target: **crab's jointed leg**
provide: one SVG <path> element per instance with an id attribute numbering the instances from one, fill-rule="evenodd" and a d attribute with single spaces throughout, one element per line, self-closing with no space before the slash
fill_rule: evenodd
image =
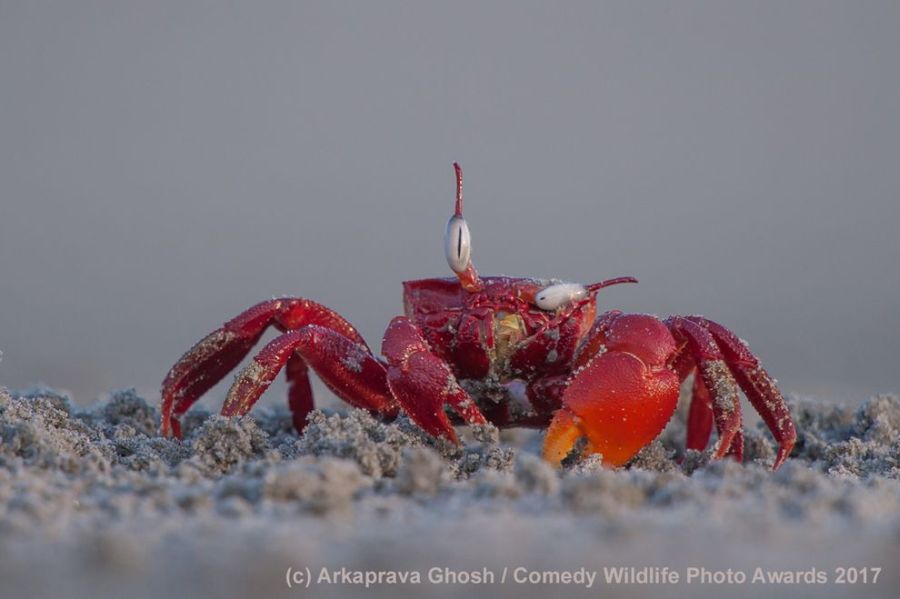
<path id="1" fill-rule="evenodd" d="M 708 331 L 720 348 L 728 367 L 747 398 L 769 428 L 779 446 L 773 469 L 777 469 L 790 454 L 796 440 L 796 431 L 788 408 L 776 384 L 744 342 L 731 331 L 716 322 L 697 316 L 690 316 L 683 319 L 697 325 Z"/>
<path id="2" fill-rule="evenodd" d="M 180 436 L 179 416 L 185 413 L 196 400 L 216 384 L 244 358 L 270 325 L 282 331 L 297 330 L 308 325 L 315 325 L 329 329 L 368 350 L 364 341 L 352 325 L 334 311 L 320 304 L 304 298 L 286 297 L 262 302 L 246 310 L 198 342 L 174 364 L 162 384 L 162 413 L 161 432 L 163 436 Z M 312 405 L 312 396 L 305 367 L 298 358 L 289 364 L 288 377 L 291 387 L 291 404 L 299 406 Z"/>
<path id="3" fill-rule="evenodd" d="M 448 404 L 467 424 L 482 425 L 488 422 L 468 393 L 460 385 L 447 363 L 431 351 L 426 341 L 413 322 L 405 316 L 393 318 L 385 333 L 382 346 L 382 353 L 388 361 L 387 382 L 394 397 L 404 411 L 415 423 L 432 436 L 441 436 L 457 443 L 456 433 L 443 407 Z"/>
<path id="4" fill-rule="evenodd" d="M 391 418 L 396 416 L 398 408 L 387 387 L 385 367 L 365 346 L 328 328 L 317 325 L 307 325 L 297 330 L 288 332 L 274 339 L 262 349 L 236 379 L 229 392 L 222 410 L 224 416 L 241 416 L 246 414 L 272 382 L 279 371 L 287 364 L 289 377 L 293 370 L 303 369 L 302 377 L 306 377 L 306 367 L 311 367 L 328 387 L 339 397 L 351 405 Z M 295 428 L 300 432 L 305 425 L 306 416 L 312 408 L 311 395 L 307 398 L 305 391 L 295 394 L 292 388 L 289 398 Z"/>
<path id="5" fill-rule="evenodd" d="M 701 382 L 695 382 L 695 394 L 691 407 L 702 414 L 693 414 L 700 419 L 705 418 L 703 403 L 704 391 L 710 396 L 713 416 L 718 434 L 718 439 L 713 451 L 713 459 L 720 459 L 731 452 L 738 461 L 742 461 L 743 449 L 742 417 L 738 385 L 729 369 L 721 349 L 707 329 L 690 320 L 680 317 L 674 316 L 665 320 L 666 324 L 696 365 L 697 377 Z M 702 385 L 699 398 L 697 394 L 697 385 Z M 700 435 L 691 440 L 699 444 Z M 699 400 L 700 404 L 695 409 L 693 404 Z"/>
<path id="6" fill-rule="evenodd" d="M 692 396 L 687 419 L 687 433 L 685 447 L 691 450 L 704 451 L 710 439 L 714 420 L 714 416 L 712 398 L 701 375 L 695 369 L 692 387 Z"/>
<path id="7" fill-rule="evenodd" d="M 712 399 L 696 368 L 696 363 L 689 352 L 681 351 L 675 357 L 672 364 L 673 371 L 679 376 L 679 380 L 683 383 L 688 377 L 693 376 L 692 390 L 686 426 L 686 449 L 702 451 L 706 448 L 710 437 L 714 419 L 712 405 Z"/>
<path id="8" fill-rule="evenodd" d="M 696 362 L 689 351 L 680 351 L 673 361 L 672 368 L 678 375 L 681 382 L 685 381 L 688 377 L 693 376 L 691 397 L 686 425 L 686 449 L 701 451 L 705 450 L 709 441 L 714 421 L 713 402 L 712 396 L 696 366 Z M 743 449 L 743 431 L 738 431 L 734 436 L 728 454 L 741 460 Z"/>

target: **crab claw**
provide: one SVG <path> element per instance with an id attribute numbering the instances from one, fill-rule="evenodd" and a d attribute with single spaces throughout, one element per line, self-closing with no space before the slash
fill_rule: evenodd
<path id="1" fill-rule="evenodd" d="M 674 412 L 679 396 L 679 381 L 676 375 L 668 369 L 651 367 L 633 353 L 614 351 L 595 356 L 577 373 L 564 392 L 561 407 L 555 414 L 546 435 L 542 457 L 557 466 L 576 448 L 580 439 L 585 438 L 587 443 L 583 450 L 585 454 L 602 454 L 603 464 L 615 467 L 625 464 L 642 448 L 658 436 Z"/>

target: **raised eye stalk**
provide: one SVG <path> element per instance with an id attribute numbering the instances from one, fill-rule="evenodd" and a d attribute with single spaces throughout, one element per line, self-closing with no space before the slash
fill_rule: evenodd
<path id="1" fill-rule="evenodd" d="M 444 237 L 445 256 L 450 267 L 460 280 L 462 286 L 466 291 L 473 292 L 482 291 L 483 285 L 471 261 L 471 235 L 463 213 L 463 186 L 462 170 L 458 163 L 454 163 L 457 185 L 455 212 L 448 221 Z"/>

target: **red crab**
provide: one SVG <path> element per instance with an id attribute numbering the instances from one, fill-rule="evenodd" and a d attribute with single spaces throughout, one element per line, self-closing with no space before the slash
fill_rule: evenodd
<path id="1" fill-rule="evenodd" d="M 597 291 L 611 285 L 638 281 L 628 276 L 585 285 L 528 278 L 479 277 L 470 258 L 470 233 L 463 217 L 462 172 L 455 163 L 457 182 L 456 204 L 445 233 L 446 258 L 456 276 L 404 282 L 404 315 L 393 318 L 384 335 L 380 358 L 373 353 L 354 327 L 338 313 L 309 299 L 290 297 L 268 300 L 250 308 L 198 342 L 172 368 L 162 386 L 162 434 L 180 436 L 179 416 L 242 360 L 270 325 L 283 332 L 258 353 L 234 381 L 221 412 L 227 416 L 245 415 L 283 367 L 289 383 L 289 404 L 296 429 L 301 431 L 314 404 L 307 371 L 310 367 L 339 398 L 390 421 L 402 410 L 427 433 L 457 442 L 453 423 L 494 424 L 500 427 L 548 427 L 543 456 L 556 465 L 577 449 L 584 454 L 602 453 L 604 464 L 622 466 L 660 433 L 676 409 L 681 381 L 695 374 L 687 430 L 687 448 L 705 450 L 714 422 L 719 433 L 712 457 L 741 459 L 744 448 L 739 387 L 765 421 L 780 446 L 773 466 L 777 469 L 791 452 L 797 433 L 779 389 L 743 341 L 725 327 L 700 316 L 672 316 L 662 321 L 650 315 L 609 311 L 597 316 Z"/>

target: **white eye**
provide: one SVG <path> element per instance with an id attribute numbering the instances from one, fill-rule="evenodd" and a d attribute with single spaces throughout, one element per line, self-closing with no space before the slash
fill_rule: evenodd
<path id="1" fill-rule="evenodd" d="M 466 222 L 464 218 L 460 216 L 452 216 L 448 222 L 444 240 L 445 246 L 445 253 L 447 261 L 451 269 L 457 273 L 461 273 L 465 271 L 469 265 L 471 249 L 471 239 L 469 230 Z"/>
<path id="2" fill-rule="evenodd" d="M 555 310 L 573 301 L 582 299 L 586 297 L 588 293 L 587 289 L 582 285 L 575 283 L 558 283 L 547 287 L 538 292 L 535 296 L 535 303 L 539 309 L 551 311 Z"/>

